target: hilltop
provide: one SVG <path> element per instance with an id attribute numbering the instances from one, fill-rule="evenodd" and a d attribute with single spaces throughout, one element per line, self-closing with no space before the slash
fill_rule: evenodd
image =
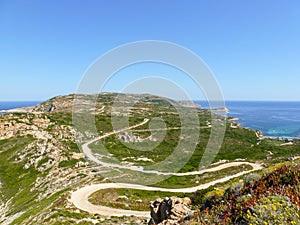
<path id="1" fill-rule="evenodd" d="M 199 119 L 199 125 L 189 124 L 191 132 L 200 129 L 199 140 L 192 155 L 178 173 L 188 173 L 184 176 L 173 175 L 164 177 L 154 185 L 161 188 L 186 188 L 208 183 L 253 169 L 249 165 L 226 167 L 219 171 L 209 171 L 197 174 L 192 173 L 199 170 L 199 163 L 208 142 L 211 130 L 212 118 L 209 110 L 195 108 L 195 105 L 177 102 L 159 96 L 109 93 L 104 93 L 97 95 L 79 95 L 57 96 L 33 107 L 15 110 L 0 116 L 0 223 L 7 224 L 69 224 L 73 223 L 84 224 L 136 224 L 145 224 L 146 218 L 127 217 L 109 218 L 99 214 L 91 214 L 77 208 L 70 201 L 71 193 L 77 189 L 92 184 L 100 184 L 118 180 L 121 173 L 131 168 L 139 168 L 130 172 L 130 178 L 140 176 L 141 168 L 147 168 L 158 169 L 150 166 L 163 161 L 173 152 L 180 139 L 180 132 L 181 124 L 178 109 L 183 110 L 189 119 L 189 112 L 195 110 Z M 236 125 L 235 121 L 227 120 L 224 125 L 226 129 L 225 137 L 219 153 L 215 158 L 213 167 L 235 162 L 245 162 L 261 164 L 266 167 L 288 160 L 299 155 L 299 141 L 295 140 L 293 144 L 284 146 L 284 141 L 269 139 L 260 139 L 256 131 L 245 129 Z M 130 209 L 138 204 L 138 208 L 143 210 L 148 207 L 149 198 L 165 197 L 168 193 L 137 193 L 133 190 L 124 191 L 113 189 L 108 193 L 114 193 L 117 198 L 124 195 L 128 197 L 114 201 L 101 202 L 102 205 Z M 88 146 L 100 161 L 108 165 L 102 166 L 84 155 L 82 145 L 102 135 L 101 144 L 97 140 Z M 116 121 L 122 121 L 128 117 L 128 124 L 134 128 L 130 130 L 115 132 L 111 123 L 112 113 Z M 166 128 L 149 132 L 149 122 L 154 118 L 161 118 L 165 123 Z M 79 126 L 73 126 L 72 118 L 74 111 L 82 116 Z M 141 147 L 150 146 L 150 150 L 140 151 L 124 143 L 135 145 Z M 88 124 L 85 116 L 91 116 L 95 122 L 96 130 Z M 183 196 L 192 197 L 193 193 L 176 193 Z M 110 164 L 115 164 L 118 159 L 120 168 L 111 167 Z M 217 116 L 214 120 L 223 122 L 222 116 Z M 123 110 L 126 105 L 131 107 L 129 111 Z M 109 176 L 102 171 L 109 170 Z M 129 196 L 137 196 L 134 201 Z M 73 108 L 74 98 L 77 106 Z M 190 137 L 185 136 L 187 142 Z M 218 183 L 216 187 L 224 184 Z"/>
<path id="2" fill-rule="evenodd" d="M 96 103 L 96 106 L 106 106 L 110 105 L 118 98 L 125 97 L 128 102 L 137 102 L 141 100 L 146 104 L 150 104 L 151 102 L 155 103 L 166 104 L 172 104 L 185 106 L 190 107 L 198 107 L 199 105 L 189 101 L 176 101 L 169 99 L 161 97 L 148 94 L 126 94 L 106 92 L 103 92 L 100 94 L 87 95 L 83 94 L 72 94 L 64 96 L 57 96 L 43 102 L 34 106 L 27 107 L 8 110 L 3 110 L 3 112 L 14 112 L 19 113 L 17 112 L 23 113 L 21 112 L 35 113 L 39 112 L 41 113 L 54 112 L 52 111 L 59 112 L 72 112 L 73 108 L 74 98 L 78 104 L 84 109 L 88 111 L 97 110 L 93 113 L 98 113 L 97 108 L 92 107 L 86 109 L 85 106 L 94 106 L 94 103 Z"/>

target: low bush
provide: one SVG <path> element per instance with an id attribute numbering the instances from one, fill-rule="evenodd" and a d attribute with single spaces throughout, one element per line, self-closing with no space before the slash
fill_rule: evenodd
<path id="1" fill-rule="evenodd" d="M 224 193 L 216 190 L 207 194 L 205 199 L 202 199 L 203 203 L 200 209 L 198 218 L 202 218 L 199 224 L 226 224 L 248 225 L 261 224 L 265 225 L 286 224 L 300 224 L 300 194 L 299 196 L 300 190 L 300 164 L 292 164 L 288 165 L 284 164 L 279 167 L 274 168 L 268 173 L 264 175 L 259 179 L 257 175 L 249 175 L 245 177 L 245 183 L 237 183 L 228 188 Z"/>

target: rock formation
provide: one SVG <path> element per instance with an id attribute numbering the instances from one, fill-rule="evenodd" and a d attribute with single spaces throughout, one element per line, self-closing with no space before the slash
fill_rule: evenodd
<path id="1" fill-rule="evenodd" d="M 124 134 L 118 134 L 118 139 L 126 143 L 131 143 L 142 142 L 147 140 L 152 141 L 157 141 L 157 139 L 151 135 L 146 138 L 142 138 L 138 136 L 136 136 L 130 132 L 124 132 Z"/>
<path id="2" fill-rule="evenodd" d="M 148 225 L 152 225 L 156 224 L 160 225 L 164 224 L 165 225 L 171 225 L 180 224 L 184 221 L 189 220 L 192 214 L 191 207 L 190 209 L 191 200 L 188 198 L 168 197 L 164 199 L 159 198 L 150 203 L 151 214 L 151 218 L 148 224 Z"/>

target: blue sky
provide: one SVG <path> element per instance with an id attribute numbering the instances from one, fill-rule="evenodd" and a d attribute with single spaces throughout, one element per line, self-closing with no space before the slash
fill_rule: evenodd
<path id="1" fill-rule="evenodd" d="M 162 40 L 176 43 L 189 49 L 201 57 L 214 73 L 223 91 L 226 100 L 300 100 L 300 2 L 296 0 L 254 0 L 250 1 L 230 0 L 223 1 L 211 0 L 178 1 L 138 0 L 83 1 L 69 0 L 60 1 L 56 0 L 32 1 L 0 0 L 0 75 L 1 80 L 0 101 L 21 100 L 44 100 L 57 95 L 62 95 L 76 92 L 77 87 L 85 71 L 94 60 L 111 49 L 125 43 L 143 40 Z M 181 82 L 192 98 L 200 98 L 199 90 L 190 86 L 188 81 L 183 78 Z M 120 91 L 121 85 L 117 79 L 112 79 L 106 90 Z M 172 80 L 172 73 L 165 75 Z"/>

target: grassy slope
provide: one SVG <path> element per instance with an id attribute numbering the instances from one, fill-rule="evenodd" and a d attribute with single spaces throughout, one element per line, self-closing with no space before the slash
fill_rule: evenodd
<path id="1" fill-rule="evenodd" d="M 0 175 L 2 186 L 1 191 L 4 202 L 12 199 L 12 203 L 13 207 L 11 212 L 19 212 L 24 208 L 28 207 L 35 198 L 35 194 L 30 192 L 30 187 L 34 182 L 37 176 L 37 171 L 31 168 L 25 170 L 23 164 L 14 163 L 14 161 L 18 152 L 22 151 L 22 149 L 34 140 L 31 136 L 25 137 L 18 137 L 12 138 L 8 140 L 0 140 L 0 148 L 2 151 L 0 155 Z"/>

